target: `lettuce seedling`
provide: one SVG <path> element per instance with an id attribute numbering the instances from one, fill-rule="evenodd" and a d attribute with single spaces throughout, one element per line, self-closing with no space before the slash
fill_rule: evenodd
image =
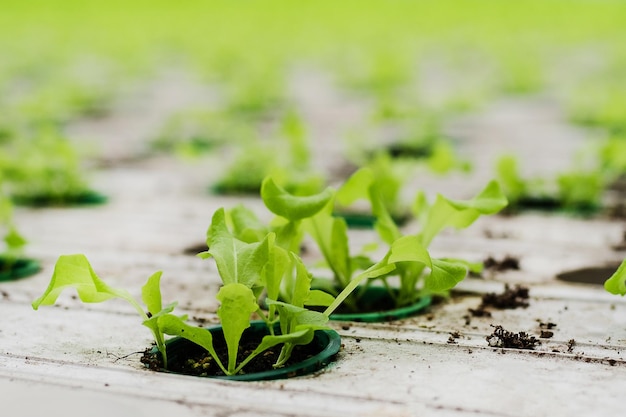
<path id="1" fill-rule="evenodd" d="M 505 207 L 507 202 L 498 183 L 492 180 L 475 198 L 466 201 L 452 200 L 439 195 L 433 204 L 429 205 L 423 193 L 418 193 L 413 209 L 417 218 L 421 220 L 421 229 L 418 233 L 405 236 L 394 222 L 385 205 L 373 172 L 365 167 L 355 173 L 337 193 L 337 201 L 350 202 L 367 195 L 376 218 L 375 228 L 383 242 L 389 245 L 389 250 L 385 258 L 388 263 L 396 265 L 394 271 L 387 276 L 379 276 L 397 307 L 414 302 L 424 292 L 438 293 L 449 290 L 465 277 L 468 267 L 476 267 L 467 261 L 448 259 L 435 259 L 430 256 L 428 248 L 433 239 L 445 228 L 452 227 L 459 229 L 468 227 L 482 215 L 493 214 Z M 341 289 L 347 287 L 352 281 L 355 270 L 365 268 L 374 263 L 365 256 L 350 256 L 347 230 L 344 220 L 330 216 L 329 211 L 323 211 L 309 220 L 307 229 L 318 245 L 334 276 L 334 287 Z M 395 288 L 388 283 L 388 277 L 399 277 L 399 287 Z M 349 299 L 345 305 L 354 308 L 359 301 Z"/>
<path id="2" fill-rule="evenodd" d="M 53 305 L 61 293 L 68 288 L 75 288 L 81 301 L 87 303 L 99 303 L 114 298 L 120 298 L 131 304 L 142 318 L 142 324 L 151 330 L 157 347 L 163 358 L 164 367 L 167 368 L 167 355 L 165 346 L 164 333 L 160 320 L 163 316 L 171 316 L 178 320 L 184 320 L 185 316 L 177 317 L 170 314 L 178 303 L 174 302 L 162 307 L 160 286 L 161 272 L 157 272 L 150 276 L 142 289 L 142 299 L 146 309 L 125 290 L 111 287 L 98 277 L 86 257 L 81 254 L 60 256 L 56 263 L 53 275 L 49 284 L 43 295 L 33 301 L 32 306 L 36 311 L 42 305 Z"/>
<path id="3" fill-rule="evenodd" d="M 609 178 L 602 170 L 577 170 L 559 173 L 553 181 L 554 192 L 550 192 L 550 183 L 538 178 L 532 179 L 525 179 L 520 175 L 517 158 L 510 155 L 504 155 L 497 161 L 496 168 L 499 180 L 502 182 L 512 210 L 523 208 L 552 209 L 569 209 L 584 213 L 596 209 L 600 206 L 602 194 Z"/>
<path id="4" fill-rule="evenodd" d="M 4 173 L 8 191 L 17 203 L 29 205 L 61 205 L 77 203 L 86 198 L 91 198 L 100 202 L 104 201 L 104 196 L 99 196 L 89 189 L 83 171 L 78 153 L 67 138 L 61 136 L 52 128 L 40 128 L 33 137 L 22 141 L 14 141 L 4 154 L 0 156 L 0 166 Z"/>
<path id="5" fill-rule="evenodd" d="M 164 317 L 159 321 L 166 333 L 183 337 L 205 348 L 227 376 L 239 373 L 248 362 L 271 347 L 282 344 L 280 355 L 274 366 L 279 368 L 288 360 L 295 346 L 311 343 L 315 330 L 326 329 L 329 314 L 339 305 L 337 299 L 318 290 L 311 290 L 311 276 L 298 256 L 277 244 L 276 232 L 269 232 L 262 240 L 249 243 L 237 239 L 228 227 L 225 209 L 219 209 L 214 215 L 207 233 L 208 251 L 199 255 L 204 258 L 212 257 L 216 263 L 223 285 L 217 295 L 220 305 L 217 313 L 221 321 L 228 352 L 228 362 L 225 367 L 214 351 L 212 336 L 208 332 L 193 327 L 171 316 Z M 293 212 L 286 213 L 281 210 L 292 200 L 285 193 L 274 194 L 275 190 L 268 181 L 272 198 L 268 198 L 270 207 L 279 213 L 289 216 L 291 222 L 315 213 L 325 196 L 312 196 L 299 204 Z M 269 333 L 249 355 L 238 363 L 237 358 L 239 344 L 244 332 L 250 325 L 251 313 L 257 313 L 267 324 Z M 364 277 L 385 273 L 393 269 L 394 265 L 385 265 L 374 270 L 369 270 Z M 258 300 L 264 289 L 267 297 L 263 303 L 269 307 L 266 313 Z M 324 313 L 310 310 L 306 306 L 328 306 Z M 276 324 L 280 326 L 280 335 L 273 332 Z"/>

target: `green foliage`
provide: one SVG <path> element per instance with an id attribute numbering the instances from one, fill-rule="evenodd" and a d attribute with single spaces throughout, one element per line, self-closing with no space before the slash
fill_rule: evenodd
<path id="1" fill-rule="evenodd" d="M 519 171 L 518 161 L 516 157 L 511 155 L 503 155 L 496 161 L 496 173 L 499 180 L 511 205 L 515 205 L 523 198 L 529 194 L 529 184 L 522 177 Z"/>
<path id="2" fill-rule="evenodd" d="M 278 216 L 274 221 L 271 229 L 277 234 L 277 243 L 284 248 L 292 251 L 298 253 L 300 244 L 302 239 L 302 219 L 310 217 L 321 211 L 326 207 L 333 197 L 334 193 L 333 189 L 327 188 L 318 194 L 299 196 L 290 193 L 282 187 L 278 186 L 271 177 L 267 177 L 263 182 L 261 192 L 261 196 L 265 205 L 270 211 Z"/>
<path id="3" fill-rule="evenodd" d="M 330 305 L 334 298 L 317 290 L 310 290 L 311 277 L 299 258 L 294 254 L 288 255 L 284 249 L 274 245 L 274 233 L 268 233 L 262 242 L 248 243 L 239 241 L 229 233 L 224 210 L 220 209 L 214 214 L 208 234 L 209 251 L 202 256 L 211 256 L 215 259 L 224 284 L 216 296 L 220 304 L 217 314 L 221 322 L 228 353 L 228 361 L 225 367 L 216 352 L 210 332 L 187 324 L 185 315 L 181 317 L 171 314 L 177 303 L 162 307 L 160 285 L 161 271 L 153 274 L 142 288 L 142 299 L 147 311 L 126 291 L 112 287 L 98 277 L 84 255 L 64 255 L 59 258 L 49 285 L 42 295 L 31 304 L 36 311 L 41 305 L 53 305 L 61 293 L 68 288 L 75 288 L 81 301 L 88 303 L 99 303 L 115 298 L 123 299 L 132 305 L 141 316 L 143 325 L 150 328 L 167 369 L 167 357 L 165 335 L 173 335 L 185 338 L 205 348 L 226 375 L 237 374 L 251 359 L 278 344 L 284 345 L 275 366 L 282 366 L 289 358 L 294 346 L 311 342 L 315 330 L 327 328 L 328 315 L 306 309 L 305 305 Z M 270 334 L 261 341 L 258 347 L 241 362 L 237 362 L 239 343 L 245 330 L 249 327 L 252 313 L 258 313 L 266 320 Z M 259 291 L 267 282 L 268 294 L 278 296 L 278 290 L 285 279 L 289 281 L 288 303 L 267 299 L 272 313 L 266 317 L 258 304 Z M 281 335 L 274 335 L 275 323 L 280 323 Z"/>
<path id="4" fill-rule="evenodd" d="M 609 292 L 613 294 L 626 295 L 626 259 L 620 265 L 613 275 L 607 279 L 604 285 L 605 289 Z"/>
<path id="5" fill-rule="evenodd" d="M 588 126 L 606 128 L 610 133 L 622 135 L 626 133 L 626 99 L 620 91 L 624 84 L 624 80 L 619 80 L 609 83 L 605 81 L 599 84 L 595 83 L 587 86 L 583 86 L 573 93 L 573 97 L 569 100 L 570 106 L 570 117 L 573 122 Z M 617 85 L 621 87 L 616 88 Z"/>
<path id="6" fill-rule="evenodd" d="M 5 247 L 0 252 L 1 263 L 0 272 L 10 270 L 18 259 L 22 256 L 24 249 L 28 242 L 19 232 L 13 220 L 13 204 L 10 198 L 5 195 L 5 190 L 3 186 L 1 172 L 0 175 L 0 233 L 3 234 L 2 238 Z"/>
<path id="7" fill-rule="evenodd" d="M 604 174 L 608 180 L 608 182 L 615 180 L 617 178 L 626 174 L 626 135 L 615 135 L 608 138 L 600 147 L 599 151 L 600 169 Z"/>
<path id="8" fill-rule="evenodd" d="M 308 158 L 308 149 L 305 157 L 301 144 L 296 145 L 292 140 L 292 144 L 287 144 L 296 155 L 282 152 L 285 144 L 280 141 L 274 141 L 266 143 L 261 143 L 261 139 L 255 139 L 256 142 L 247 143 L 244 147 L 240 148 L 233 161 L 223 173 L 221 178 L 212 187 L 215 192 L 223 194 L 249 194 L 258 195 L 264 178 L 270 176 L 287 189 L 295 194 L 304 195 L 319 192 L 323 186 L 323 178 L 311 171 L 308 167 L 297 162 Z"/>
<path id="9" fill-rule="evenodd" d="M 234 117 L 230 117 L 224 112 L 192 108 L 175 114 L 167 120 L 155 139 L 150 143 L 153 149 L 163 152 L 173 152 L 184 157 L 197 157 L 203 154 L 228 145 L 237 144 L 243 144 L 254 138 L 254 132 L 251 127 Z"/>
<path id="10" fill-rule="evenodd" d="M 294 222 L 313 215 L 318 212 L 327 205 L 333 195 L 332 189 L 328 188 L 318 194 L 309 196 L 302 196 L 300 197 L 292 195 L 277 185 L 271 177 L 267 177 L 263 182 L 261 190 L 261 196 L 267 208 L 275 214 L 285 218 L 290 221 Z"/>
<path id="11" fill-rule="evenodd" d="M 445 259 L 432 259 L 428 251 L 428 247 L 434 238 L 444 229 L 450 227 L 460 229 L 468 227 L 482 215 L 488 215 L 496 213 L 505 207 L 508 203 L 497 181 L 492 181 L 476 196 L 468 200 L 454 200 L 438 195 L 434 203 L 430 206 L 423 193 L 418 193 L 414 207 L 415 215 L 420 221 L 421 228 L 418 233 L 404 236 L 389 214 L 372 171 L 365 167 L 351 176 L 336 194 L 336 201 L 342 204 L 349 204 L 359 198 L 368 198 L 377 220 L 374 226 L 382 241 L 389 245 L 389 250 L 384 260 L 376 263 L 364 255 L 350 255 L 347 228 L 343 219 L 334 217 L 327 211 L 322 211 L 308 220 L 306 229 L 316 242 L 329 268 L 332 272 L 335 291 L 340 291 L 345 288 L 352 288 L 354 282 L 362 280 L 354 276 L 360 270 L 367 270 L 375 264 L 382 268 L 392 265 L 392 272 L 376 275 L 389 290 L 389 294 L 398 307 L 414 302 L 424 292 L 437 293 L 444 292 L 452 288 L 466 276 L 468 261 Z M 357 309 L 359 292 L 346 300 L 346 307 Z M 393 288 L 387 283 L 391 276 L 399 278 L 400 284 L 398 288 Z"/>
<path id="12" fill-rule="evenodd" d="M 152 331 L 158 349 L 162 356 L 166 369 L 167 367 L 167 358 L 164 339 L 164 331 L 159 325 L 159 318 L 169 314 L 174 310 L 176 302 L 163 307 L 161 301 L 160 282 L 161 272 L 157 272 L 150 277 L 142 289 L 142 300 L 147 308 L 148 314 L 143 308 L 126 290 L 111 287 L 98 277 L 87 259 L 84 255 L 77 254 L 60 256 L 56 263 L 53 275 L 47 288 L 41 296 L 32 302 L 32 306 L 36 311 L 40 306 L 53 305 L 63 291 L 69 288 L 75 288 L 80 300 L 85 303 L 99 303 L 114 298 L 119 298 L 128 302 L 136 309 L 142 320 L 142 324 Z"/>
<path id="13" fill-rule="evenodd" d="M 400 200 L 400 192 L 406 173 L 401 168 L 397 172 L 398 164 L 393 163 L 387 154 L 379 154 L 371 163 L 353 173 L 337 192 L 335 212 L 340 213 L 348 211 L 349 207 L 359 200 L 364 200 L 370 203 L 371 214 L 379 218 L 382 207 L 377 207 L 377 201 L 384 205 L 385 212 L 389 212 L 393 216 L 400 218 L 404 216 L 406 209 Z"/>
<path id="14" fill-rule="evenodd" d="M 540 178 L 526 179 L 520 176 L 517 159 L 513 156 L 507 155 L 499 158 L 496 167 L 499 181 L 503 184 L 506 195 L 510 202 L 511 211 L 525 208 L 544 209 L 561 209 L 584 213 L 595 210 L 600 207 L 602 195 L 610 179 L 615 177 L 616 167 L 619 163 L 619 155 L 613 160 L 609 160 L 604 163 L 604 169 L 591 170 L 579 169 L 567 172 L 562 172 L 557 175 L 552 182 Z M 600 153 L 604 154 L 609 149 L 616 150 L 610 144 Z M 551 191 L 550 185 L 556 190 Z"/>
<path id="15" fill-rule="evenodd" d="M 453 227 L 457 229 L 467 228 L 482 215 L 486 215 L 495 214 L 507 206 L 508 202 L 498 182 L 492 179 L 482 191 L 470 200 L 453 200 L 445 198 L 441 195 L 437 195 L 435 202 L 432 206 L 422 209 L 425 220 L 419 235 L 421 243 L 427 246 L 431 243 L 434 237 L 446 227 Z"/>
<path id="16" fill-rule="evenodd" d="M 601 206 L 601 198 L 605 188 L 605 178 L 601 171 L 577 171 L 575 172 L 565 172 L 557 176 L 558 194 L 560 200 L 565 208 L 575 208 L 583 210 L 587 209 L 592 210 Z"/>
<path id="17" fill-rule="evenodd" d="M 240 283 L 230 282 L 221 287 L 216 297 L 221 304 L 217 312 L 221 322 L 228 350 L 228 361 L 227 374 L 234 374 L 236 369 L 236 363 L 239 343 L 245 329 L 250 326 L 250 315 L 257 310 L 258 306 L 256 302 L 256 298 L 250 287 Z"/>
<path id="18" fill-rule="evenodd" d="M 8 191 L 16 201 L 26 204 L 71 204 L 89 191 L 79 156 L 75 148 L 67 138 L 61 136 L 51 128 L 42 128 L 34 136 L 13 141 L 8 145 L 0 158 L 0 168 L 4 173 Z"/>
<path id="19" fill-rule="evenodd" d="M 487 215 L 496 213 L 506 206 L 507 202 L 498 183 L 492 180 L 483 190 L 470 200 L 452 200 L 437 194 L 434 204 L 429 205 L 422 192 L 418 194 L 415 205 L 416 215 L 420 221 L 421 230 L 417 233 L 404 236 L 398 236 L 391 241 L 388 234 L 381 234 L 382 238 L 390 244 L 389 261 L 396 264 L 396 268 L 393 274 L 399 277 L 400 285 L 397 291 L 389 294 L 394 298 L 396 305 L 400 306 L 414 302 L 423 293 L 439 293 L 446 292 L 467 276 L 468 261 L 445 259 L 433 259 L 428 252 L 428 247 L 434 238 L 444 229 L 450 227 L 458 229 L 467 228 L 482 215 Z"/>

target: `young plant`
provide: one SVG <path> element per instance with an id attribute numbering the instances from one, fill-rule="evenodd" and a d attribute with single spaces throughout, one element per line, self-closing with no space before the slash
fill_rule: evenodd
<path id="1" fill-rule="evenodd" d="M 58 135 L 52 128 L 46 129 L 41 128 L 33 138 L 14 141 L 0 162 L 0 167 L 4 172 L 10 193 L 17 202 L 29 205 L 61 205 L 79 202 L 81 198 L 93 194 L 88 187 L 77 151 L 66 138 Z"/>
<path id="2" fill-rule="evenodd" d="M 158 135 L 151 143 L 152 149 L 162 152 L 174 152 L 180 156 L 193 158 L 220 148 L 228 144 L 240 144 L 254 136 L 253 130 L 247 125 L 240 122 L 231 116 L 219 111 L 210 111 L 194 109 L 189 109 L 175 114 L 167 120 Z"/>
<path id="3" fill-rule="evenodd" d="M 438 194 L 433 205 L 428 204 L 423 193 L 418 193 L 414 207 L 414 211 L 421 224 L 420 232 L 414 234 L 403 236 L 384 214 L 381 218 L 381 225 L 377 228 L 382 239 L 392 246 L 390 261 L 396 263 L 397 268 L 393 273 L 399 277 L 400 285 L 395 299 L 398 306 L 414 302 L 423 293 L 439 293 L 448 291 L 465 278 L 468 269 L 473 270 L 480 269 L 483 265 L 475 265 L 465 260 L 445 258 L 441 259 L 432 258 L 428 252 L 428 248 L 435 237 L 443 230 L 449 227 L 457 229 L 467 228 L 483 215 L 495 214 L 504 208 L 508 203 L 497 181 L 490 181 L 485 188 L 474 197 L 468 200 L 452 200 Z M 388 283 L 383 279 L 385 286 L 389 287 Z M 409 256 L 404 255 L 408 250 Z"/>
<path id="4" fill-rule="evenodd" d="M 343 194 L 338 193 L 338 197 L 350 200 L 367 194 L 377 219 L 375 229 L 383 242 L 389 245 L 389 261 L 397 266 L 390 276 L 380 278 L 397 307 L 413 303 L 425 293 L 437 293 L 444 292 L 452 288 L 465 277 L 468 267 L 475 267 L 467 261 L 448 259 L 435 259 L 430 256 L 428 248 L 433 239 L 445 228 L 452 227 L 459 229 L 468 227 L 482 215 L 493 214 L 505 207 L 507 202 L 497 182 L 492 181 L 474 198 L 464 201 L 448 199 L 438 194 L 435 202 L 430 206 L 423 193 L 418 193 L 413 209 L 415 216 L 420 220 L 421 228 L 417 234 L 403 235 L 387 211 L 372 172 L 367 170 L 360 170 L 349 181 L 350 187 L 346 187 Z M 399 287 L 394 287 L 388 281 L 391 276 L 399 278 Z M 314 236 L 318 244 L 323 242 L 319 234 Z M 340 230 L 339 224 L 334 224 L 334 230 Z"/>
<path id="5" fill-rule="evenodd" d="M 601 199 L 608 177 L 602 170 L 577 170 L 559 173 L 554 180 L 554 191 L 550 192 L 544 180 L 538 178 L 529 180 L 522 178 L 519 172 L 518 161 L 514 156 L 506 155 L 497 160 L 496 169 L 499 179 L 502 183 L 512 210 L 523 208 L 563 209 L 581 212 L 597 209 L 601 203 Z"/>
<path id="6" fill-rule="evenodd" d="M 387 273 L 376 275 L 387 289 L 396 306 L 401 306 L 412 303 L 425 292 L 446 292 L 465 277 L 468 267 L 473 266 L 467 261 L 447 259 L 433 259 L 426 249 L 438 233 L 447 227 L 464 228 L 470 226 L 479 216 L 496 213 L 508 204 L 497 182 L 493 181 L 473 199 L 465 201 L 451 200 L 439 195 L 431 207 L 420 193 L 415 208 L 416 213 L 423 223 L 420 233 L 405 236 L 401 233 L 385 206 L 373 171 L 363 168 L 355 173 L 336 195 L 335 201 L 329 201 L 324 207 L 303 220 L 304 230 L 310 234 L 317 244 L 333 276 L 332 282 L 316 281 L 320 288 L 341 298 L 341 294 L 351 294 L 363 280 L 359 278 L 364 271 L 388 265 L 395 267 Z M 333 216 L 333 204 L 338 200 L 344 203 L 349 203 L 367 195 L 377 220 L 374 227 L 383 241 L 390 247 L 381 261 L 375 262 L 365 255 L 351 255 L 347 226 L 344 219 Z M 300 199 L 277 186 L 263 196 L 265 203 L 274 213 L 290 213 Z M 348 308 L 358 310 L 359 297 L 374 280 L 367 280 L 363 288 L 348 299 L 342 298 Z M 269 195 L 281 202 L 280 211 L 270 205 Z M 400 286 L 395 288 L 388 282 L 392 276 L 399 278 Z"/>
<path id="7" fill-rule="evenodd" d="M 217 192 L 225 194 L 259 194 L 264 178 L 270 176 L 283 185 L 292 192 L 299 195 L 305 195 L 315 193 L 323 189 L 324 178 L 312 171 L 310 163 L 310 152 L 307 146 L 303 121 L 294 111 L 288 111 L 283 118 L 277 138 L 268 143 L 260 138 L 252 138 L 258 142 L 250 143 L 237 154 L 236 158 L 213 188 Z M 286 147 L 289 152 L 283 152 Z"/>

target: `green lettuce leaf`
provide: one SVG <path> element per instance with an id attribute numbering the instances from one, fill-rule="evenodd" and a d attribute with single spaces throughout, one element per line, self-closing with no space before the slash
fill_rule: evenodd
<path id="1" fill-rule="evenodd" d="M 261 196 L 267 208 L 275 214 L 291 221 L 297 221 L 314 215 L 324 208 L 333 197 L 334 191 L 330 187 L 318 194 L 307 196 L 296 196 L 289 193 L 275 183 L 271 177 L 266 177 L 262 184 L 261 191 Z"/>
<path id="2" fill-rule="evenodd" d="M 120 298 L 128 301 L 132 304 L 137 307 L 137 303 L 127 291 L 120 289 L 113 288 L 108 285 L 97 276 L 86 257 L 80 253 L 73 255 L 63 255 L 59 257 L 55 266 L 54 272 L 49 285 L 42 296 L 33 301 L 32 306 L 36 311 L 40 305 L 50 305 L 54 304 L 61 292 L 68 288 L 75 288 L 81 301 L 88 303 L 98 303 L 113 298 Z M 138 309 L 143 312 L 141 308 Z"/>
<path id="3" fill-rule="evenodd" d="M 609 292 L 613 294 L 618 294 L 624 296 L 626 293 L 626 259 L 620 265 L 613 275 L 605 281 L 604 288 Z"/>

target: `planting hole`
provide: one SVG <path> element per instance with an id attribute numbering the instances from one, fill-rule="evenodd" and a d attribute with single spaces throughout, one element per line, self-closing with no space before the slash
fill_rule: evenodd
<path id="1" fill-rule="evenodd" d="M 565 272 L 558 274 L 557 279 L 562 281 L 574 283 L 598 285 L 604 285 L 604 282 L 616 271 L 620 264 L 615 264 L 613 265 L 609 265 L 593 267 L 588 267 Z"/>

